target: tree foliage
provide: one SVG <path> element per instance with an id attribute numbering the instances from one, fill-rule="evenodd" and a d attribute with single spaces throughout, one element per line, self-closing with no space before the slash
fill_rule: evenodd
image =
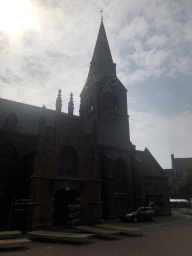
<path id="1" fill-rule="evenodd" d="M 176 185 L 174 186 L 173 191 L 176 194 L 182 194 L 186 196 L 190 196 L 188 197 L 192 198 L 192 166 L 190 166 L 187 170 L 183 175 L 183 176 L 179 178 Z"/>

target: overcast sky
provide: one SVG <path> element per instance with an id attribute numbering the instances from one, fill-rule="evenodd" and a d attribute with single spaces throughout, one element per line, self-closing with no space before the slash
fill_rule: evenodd
<path id="1" fill-rule="evenodd" d="M 130 130 L 131 140 L 138 150 L 143 150 L 147 147 L 162 167 L 171 168 L 171 155 L 174 151 L 175 157 L 192 157 L 192 0 L 96 0 L 10 0 L 0 1 L 0 97 L 37 106 L 45 105 L 47 108 L 54 109 L 58 90 L 62 90 L 63 105 L 62 111 L 67 112 L 70 92 L 74 94 L 75 112 L 78 116 L 79 106 L 79 96 L 87 77 L 90 63 L 95 45 L 101 20 L 100 10 L 103 9 L 104 24 L 113 58 L 113 60 L 117 65 L 117 75 L 128 90 L 128 109 L 130 117 Z"/>

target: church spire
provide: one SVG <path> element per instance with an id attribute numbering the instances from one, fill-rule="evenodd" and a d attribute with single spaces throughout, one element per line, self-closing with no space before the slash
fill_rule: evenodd
<path id="1" fill-rule="evenodd" d="M 104 26 L 103 21 L 102 15 L 101 18 L 101 23 L 97 39 L 93 55 L 92 60 L 92 62 L 99 66 L 100 65 L 107 64 L 103 62 L 106 61 L 108 62 L 109 65 L 109 61 L 112 65 L 113 61 L 111 53 L 108 42 Z"/>

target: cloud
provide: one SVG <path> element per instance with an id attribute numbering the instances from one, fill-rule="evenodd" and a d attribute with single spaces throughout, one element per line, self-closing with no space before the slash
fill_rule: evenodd
<path id="1" fill-rule="evenodd" d="M 166 36 L 162 35 L 155 35 L 153 36 L 147 40 L 146 44 L 154 48 L 159 47 L 161 47 L 165 45 L 165 44 L 168 40 L 168 38 Z"/>
<path id="2" fill-rule="evenodd" d="M 50 77 L 51 73 L 45 60 L 44 59 L 34 58 L 29 58 L 25 57 L 25 62 L 26 62 L 23 67 L 25 73 L 29 75 L 31 80 L 35 79 L 39 79 L 38 80 L 40 83 L 41 84 Z"/>
<path id="3" fill-rule="evenodd" d="M 60 0 L 48 0 L 50 1 L 42 0 L 31 0 L 32 3 L 37 5 L 38 6 L 43 6 L 49 8 L 55 8 L 59 7 L 62 1 Z"/>
<path id="4" fill-rule="evenodd" d="M 34 26 L 21 31 L 16 38 L 12 38 L 8 49 L 4 40 L 1 45 L 9 52 L 3 60 L 4 66 L 0 71 L 1 76 L 5 77 L 6 68 L 19 77 L 27 84 L 34 83 L 34 79 L 40 83 L 48 83 L 47 88 L 51 87 L 49 84 L 55 80 L 53 84 L 62 84 L 63 77 L 60 73 L 70 69 L 72 70 L 66 74 L 82 72 L 85 77 L 79 82 L 81 85 L 86 78 L 97 35 L 99 22 L 100 19 L 99 14 L 100 7 L 104 9 L 104 21 L 112 53 L 117 64 L 118 70 L 122 76 L 124 81 L 129 84 L 142 81 L 152 76 L 157 77 L 166 73 L 173 75 L 177 72 L 185 73 L 189 74 L 192 61 L 190 56 L 185 56 L 183 50 L 179 48 L 181 44 L 184 44 L 192 38 L 191 34 L 190 23 L 191 19 L 190 11 L 191 5 L 188 0 L 185 5 L 170 0 L 166 1 L 132 0 L 128 1 L 122 0 L 120 2 L 116 0 L 110 3 L 101 0 L 96 2 L 92 1 L 54 1 L 32 0 L 36 21 Z M 71 82 L 67 87 L 72 87 L 75 82 L 71 79 L 66 79 Z M 179 31 L 183 31 L 184 35 L 179 35 Z"/>
<path id="5" fill-rule="evenodd" d="M 191 134 L 192 126 L 192 111 L 186 111 L 176 115 L 169 117 L 165 117 L 156 113 L 148 113 L 131 110 L 129 110 L 129 115 L 135 120 L 130 120 L 130 134 L 132 143 L 135 144 L 138 150 L 142 150 L 146 147 L 149 149 L 163 168 L 170 167 L 171 163 L 170 156 L 174 151 L 176 157 L 187 157 L 191 156 L 192 146 L 192 132 Z"/>
<path id="6" fill-rule="evenodd" d="M 6 71 L 6 76 L 2 76 L 2 77 L 0 76 L 1 79 L 4 83 L 9 84 L 14 83 L 18 83 L 18 85 L 21 81 L 21 79 L 17 76 L 13 74 L 12 73 L 8 68 Z"/>
<path id="7" fill-rule="evenodd" d="M 127 40 L 132 39 L 136 37 L 140 38 L 145 37 L 149 29 L 149 25 L 147 21 L 142 17 L 136 16 L 131 22 L 121 29 L 119 33 L 119 37 L 122 39 L 126 39 Z"/>
<path id="8" fill-rule="evenodd" d="M 8 34 L 1 31 L 0 32 L 0 53 L 1 55 L 5 53 L 6 49 L 10 48 L 9 47 L 10 41 L 10 36 Z"/>

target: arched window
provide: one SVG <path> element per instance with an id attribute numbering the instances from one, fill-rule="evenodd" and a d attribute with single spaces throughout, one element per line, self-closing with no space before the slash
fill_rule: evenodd
<path id="1" fill-rule="evenodd" d="M 116 160 L 114 166 L 114 184 L 115 192 L 122 192 L 120 193 L 126 192 L 127 182 L 127 177 L 126 172 L 127 174 L 127 168 L 125 162 L 120 158 Z"/>
<path id="2" fill-rule="evenodd" d="M 61 152 L 59 159 L 59 175 L 65 177 L 77 177 L 78 161 L 78 155 L 75 149 L 71 146 L 65 146 Z"/>

